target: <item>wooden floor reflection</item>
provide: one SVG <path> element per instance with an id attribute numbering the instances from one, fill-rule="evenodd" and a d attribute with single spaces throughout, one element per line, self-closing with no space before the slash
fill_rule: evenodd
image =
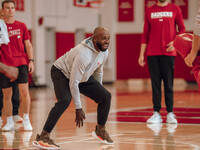
<path id="1" fill-rule="evenodd" d="M 96 104 L 91 100 L 83 96 L 81 96 L 83 108 L 86 114 L 86 120 L 83 128 L 76 128 L 74 123 L 75 115 L 73 103 L 71 103 L 69 109 L 65 112 L 52 132 L 51 136 L 57 144 L 61 146 L 61 149 L 72 150 L 196 150 L 200 149 L 200 124 L 184 124 L 172 125 L 164 124 L 148 125 L 145 123 L 117 122 L 116 119 L 115 112 L 122 110 L 126 110 L 142 108 L 152 108 L 150 81 L 148 80 L 130 80 L 126 81 L 117 81 L 115 84 L 105 85 L 108 90 L 112 93 L 112 99 L 111 112 L 107 123 L 106 128 L 114 142 L 114 146 L 103 145 L 96 140 L 91 136 L 91 132 L 93 131 L 96 124 Z M 32 101 L 30 114 L 31 122 L 33 126 L 33 132 L 24 132 L 21 127 L 21 124 L 16 124 L 16 130 L 12 132 L 4 132 L 0 131 L 0 149 L 36 149 L 32 146 L 32 142 L 35 138 L 37 133 L 40 133 L 46 120 L 47 116 L 55 101 L 55 96 L 52 88 L 30 88 Z M 179 108 L 200 108 L 200 94 L 196 84 L 188 84 L 181 80 L 175 80 L 174 95 L 174 107 Z M 162 102 L 163 107 L 165 107 L 164 99 Z M 5 116 L 4 119 L 3 117 L 5 124 Z"/>

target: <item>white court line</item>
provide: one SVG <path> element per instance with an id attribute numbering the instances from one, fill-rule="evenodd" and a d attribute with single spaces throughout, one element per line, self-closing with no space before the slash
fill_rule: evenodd
<path id="1" fill-rule="evenodd" d="M 91 140 L 92 139 L 96 139 L 93 137 L 89 138 L 79 140 L 76 140 L 64 142 L 57 143 L 58 145 L 70 143 L 75 142 L 79 142 Z M 111 137 L 120 136 L 125 134 L 114 134 L 116 135 L 111 135 Z M 91 134 L 91 136 L 92 136 L 92 135 Z M 77 137 L 78 137 L 78 136 L 77 135 Z"/>

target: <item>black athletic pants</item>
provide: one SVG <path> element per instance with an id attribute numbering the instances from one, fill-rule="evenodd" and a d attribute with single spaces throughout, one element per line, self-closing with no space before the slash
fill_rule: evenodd
<path id="1" fill-rule="evenodd" d="M 148 56 L 147 58 L 150 76 L 151 76 L 152 91 L 153 107 L 154 111 L 155 111 L 159 112 L 161 108 L 161 96 L 162 98 L 161 91 L 161 82 L 163 79 L 164 87 L 164 92 L 166 108 L 168 112 L 173 112 L 173 89 L 174 71 L 174 56 L 168 56 L 162 55 L 160 56 Z"/>
<path id="2" fill-rule="evenodd" d="M 18 111 L 20 103 L 19 96 L 19 90 L 16 80 L 14 83 L 13 81 L 12 87 L 13 93 L 12 97 L 13 111 L 13 115 L 18 115 Z M 0 88 L 0 117 L 2 115 L 3 101 L 3 95 L 2 88 Z"/>
<path id="3" fill-rule="evenodd" d="M 67 79 L 61 71 L 54 66 L 52 66 L 51 71 L 51 77 L 54 84 L 54 88 L 56 96 L 58 102 L 56 102 L 54 107 L 51 110 L 48 117 L 43 129 L 44 130 L 50 133 L 56 124 L 58 120 L 64 112 L 68 107 L 70 103 L 72 98 L 69 86 L 69 79 Z M 105 89 L 92 75 L 87 82 L 80 83 L 79 86 L 80 93 L 81 93 L 95 101 L 97 104 L 98 102 L 97 111 L 97 120 L 98 124 L 104 126 L 107 120 L 108 115 L 109 113 L 111 101 L 111 96 L 110 92 Z"/>

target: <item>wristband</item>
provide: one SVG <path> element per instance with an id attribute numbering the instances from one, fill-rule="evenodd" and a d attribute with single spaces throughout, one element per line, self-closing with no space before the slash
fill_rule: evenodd
<path id="1" fill-rule="evenodd" d="M 29 63 L 30 61 L 34 62 L 34 59 L 29 59 Z"/>

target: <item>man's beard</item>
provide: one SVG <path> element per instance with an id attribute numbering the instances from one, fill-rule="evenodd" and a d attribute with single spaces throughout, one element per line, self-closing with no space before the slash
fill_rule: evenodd
<path id="1" fill-rule="evenodd" d="M 104 52 L 108 49 L 106 48 L 105 50 L 99 42 L 98 41 L 96 44 L 99 50 L 103 52 Z"/>
<path id="2" fill-rule="evenodd" d="M 159 0 L 160 3 L 163 3 L 168 0 Z"/>

